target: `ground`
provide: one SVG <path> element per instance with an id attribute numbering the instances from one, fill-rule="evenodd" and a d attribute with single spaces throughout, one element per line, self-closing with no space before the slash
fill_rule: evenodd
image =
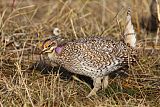
<path id="1" fill-rule="evenodd" d="M 139 107 L 160 106 L 160 59 L 159 48 L 152 49 L 155 40 L 156 32 L 150 32 L 141 28 L 141 20 L 144 16 L 146 18 L 150 16 L 149 10 L 150 0 L 129 0 L 74 0 L 37 0 L 39 1 L 31 0 L 0 0 L 0 54 L 1 54 L 0 59 L 0 107 L 7 107 L 11 106 L 22 107 L 38 107 L 67 106 L 74 107 L 85 106 L 90 107 L 95 106 L 99 107 L 104 106 L 118 106 L 116 107 L 125 106 L 130 107 L 137 106 Z M 39 53 L 41 49 L 40 46 L 43 41 L 52 34 L 53 28 L 57 27 L 61 29 L 62 33 L 61 35 L 68 40 L 94 35 L 103 36 L 110 36 L 114 37 L 118 40 L 124 29 L 126 14 L 128 7 L 131 7 L 132 13 L 132 19 L 137 35 L 138 40 L 137 44 L 140 48 L 139 57 L 135 65 L 131 65 L 127 72 L 129 77 L 117 76 L 114 78 L 110 78 L 108 89 L 98 91 L 97 96 L 86 99 L 86 95 L 91 91 L 90 86 L 92 82 L 89 78 L 68 73 L 68 72 L 61 68 L 52 68 L 50 63 L 45 55 L 42 57 Z"/>

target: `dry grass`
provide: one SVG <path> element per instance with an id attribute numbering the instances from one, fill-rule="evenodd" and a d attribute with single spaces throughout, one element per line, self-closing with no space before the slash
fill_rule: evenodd
<path id="1" fill-rule="evenodd" d="M 44 74 L 37 70 L 29 70 L 28 68 L 40 58 L 38 54 L 39 50 L 37 47 L 40 42 L 50 35 L 53 28 L 58 26 L 62 31 L 62 35 L 68 39 L 76 39 L 76 38 L 94 35 L 100 35 L 105 30 L 102 36 L 110 35 L 118 39 L 124 27 L 127 6 L 131 6 L 133 13 L 132 13 L 134 25 L 138 34 L 139 44 L 148 45 L 146 41 L 148 40 L 152 41 L 155 37 L 156 33 L 146 33 L 141 31 L 140 20 L 143 16 L 147 16 L 149 13 L 149 5 L 150 1 L 128 0 L 90 0 L 76 0 L 78 1 L 70 0 L 67 1 L 63 0 L 40 0 L 36 1 L 32 0 L 14 0 L 6 0 L 1 0 L 0 9 L 0 56 L 0 107 L 7 107 L 11 106 L 22 107 L 31 107 L 29 106 L 37 107 L 68 106 L 73 107 L 78 106 L 85 106 L 90 107 L 95 106 L 99 107 L 104 106 L 118 106 L 116 107 L 125 106 L 129 107 L 134 106 L 142 107 L 147 106 L 160 106 L 160 57 L 158 51 L 155 50 L 149 51 L 142 50 L 140 54 L 139 60 L 135 66 L 131 66 L 129 70 L 129 78 L 123 78 L 117 77 L 113 79 L 110 79 L 110 84 L 107 90 L 99 90 L 98 96 L 88 99 L 84 97 L 89 93 L 90 89 L 86 83 L 80 80 L 72 79 L 63 79 L 59 77 L 62 76 L 56 73 L 61 70 L 53 71 L 48 74 Z M 44 67 L 40 65 L 40 70 Z"/>

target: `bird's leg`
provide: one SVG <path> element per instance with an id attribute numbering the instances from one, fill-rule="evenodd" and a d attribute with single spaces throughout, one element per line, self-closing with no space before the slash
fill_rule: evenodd
<path id="1" fill-rule="evenodd" d="M 93 83 L 94 87 L 88 95 L 87 98 L 91 97 L 92 95 L 96 95 L 96 92 L 100 89 L 102 84 L 101 81 L 103 78 L 104 77 L 97 77 L 97 78 L 93 80 Z"/>
<path id="2" fill-rule="evenodd" d="M 103 76 L 102 87 L 104 89 L 106 89 L 108 85 L 108 80 L 109 76 L 105 76 L 104 78 Z"/>

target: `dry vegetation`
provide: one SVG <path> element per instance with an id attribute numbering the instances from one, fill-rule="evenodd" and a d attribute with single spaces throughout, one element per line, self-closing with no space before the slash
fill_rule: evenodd
<path id="1" fill-rule="evenodd" d="M 149 106 L 160 106 L 160 57 L 158 51 L 154 49 L 145 51 L 145 49 L 141 50 L 139 60 L 136 65 L 129 67 L 129 77 L 126 78 L 118 76 L 110 80 L 108 89 L 99 91 L 98 96 L 88 99 L 84 97 L 89 93 L 90 89 L 88 85 L 84 82 L 87 78 L 78 79 L 75 77 L 74 79 L 70 78 L 71 74 L 63 73 L 64 69 L 59 69 L 55 70 L 50 67 L 48 59 L 44 60 L 49 64 L 47 65 L 42 61 L 40 61 L 39 49 L 37 48 L 42 40 L 51 35 L 53 27 L 59 27 L 62 31 L 62 36 L 68 39 L 76 39 L 80 37 L 99 35 L 105 30 L 105 32 L 100 36 L 112 36 L 119 39 L 119 35 L 123 32 L 126 13 L 128 6 L 131 6 L 132 10 L 132 16 L 138 39 L 138 44 L 143 44 L 144 47 L 153 44 L 146 41 L 153 41 L 156 36 L 156 33 L 151 33 L 141 29 L 140 23 L 141 17 L 148 17 L 150 0 L 77 0 L 24 0 L 0 0 L 0 62 L 0 106 L 3 107 L 32 107 L 30 106 L 37 107 L 67 106 L 74 107 L 85 106 L 89 107 L 96 106 L 100 107 L 105 106 L 109 107 L 112 106 L 127 106 L 125 107 L 136 106 L 140 107 Z M 57 73 L 60 72 L 60 75 Z"/>

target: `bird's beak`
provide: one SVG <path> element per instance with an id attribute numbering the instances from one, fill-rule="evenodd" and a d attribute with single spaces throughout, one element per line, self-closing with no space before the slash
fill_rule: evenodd
<path id="1" fill-rule="evenodd" d="M 44 49 L 40 52 L 40 54 L 44 54 L 47 49 L 46 48 Z"/>

